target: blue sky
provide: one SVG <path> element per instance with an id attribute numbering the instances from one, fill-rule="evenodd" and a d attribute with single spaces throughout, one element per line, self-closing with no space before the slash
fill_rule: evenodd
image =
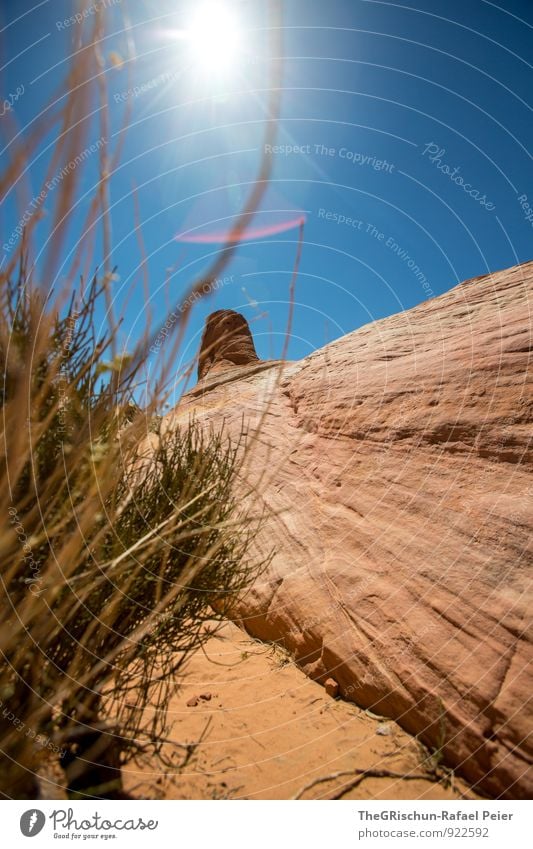
<path id="1" fill-rule="evenodd" d="M 269 236 L 263 234 L 306 215 L 304 241 L 288 357 L 295 359 L 368 322 L 407 309 L 469 278 L 533 258 L 533 232 L 525 204 L 533 204 L 533 172 L 531 153 L 533 79 L 530 48 L 533 31 L 533 6 L 529 0 L 508 0 L 500 5 L 482 0 L 407 0 L 403 3 L 360 0 L 287 0 L 283 5 L 284 68 L 282 110 L 273 157 L 273 177 L 253 226 L 260 232 L 240 246 L 215 293 L 195 308 L 182 353 L 185 359 L 194 355 L 205 316 L 214 309 L 233 308 L 243 312 L 250 321 L 260 356 L 277 357 L 283 348 L 288 312 L 289 286 L 299 234 L 295 226 Z M 119 268 L 115 302 L 130 344 L 139 332 L 145 314 L 132 189 L 136 185 L 149 270 L 151 307 L 157 320 L 170 308 L 163 289 L 167 276 L 171 308 L 175 307 L 189 284 L 210 263 L 219 246 L 216 242 L 192 243 L 175 240 L 186 229 L 213 238 L 242 205 L 262 158 L 268 88 L 266 3 L 255 0 L 228 2 L 242 31 L 229 72 L 206 74 L 201 59 L 192 60 L 179 36 L 191 15 L 191 3 L 164 0 L 138 0 L 128 5 L 136 54 L 128 79 L 125 68 L 117 68 L 117 56 L 127 56 L 119 2 L 110 12 L 112 34 L 103 46 L 112 103 L 111 144 L 118 142 L 121 118 L 127 102 L 133 111 L 119 167 L 112 179 L 114 262 Z M 3 96 L 13 99 L 13 114 L 24 133 L 64 79 L 76 27 L 63 25 L 77 5 L 61 1 L 2 0 L 0 16 Z M 14 230 L 21 213 L 12 196 L 5 200 L 0 221 L 4 239 Z M 50 148 L 29 164 L 33 189 L 38 193 L 55 137 L 50 134 Z M 70 241 L 75 244 L 86 201 L 72 217 Z M 87 162 L 81 186 L 87 190 L 94 180 L 96 163 Z M 46 239 L 47 217 L 39 225 L 38 238 Z M 2 118 L 2 149 L 10 139 Z M 84 0 L 88 22 L 95 0 Z M 93 141 L 101 135 L 95 122 Z"/>

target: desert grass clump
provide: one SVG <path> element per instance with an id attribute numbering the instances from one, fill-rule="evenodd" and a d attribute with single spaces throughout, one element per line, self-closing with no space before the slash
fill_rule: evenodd
<path id="1" fill-rule="evenodd" d="M 5 758 L 2 793 L 6 796 L 35 796 L 38 790 L 35 776 L 45 754 L 58 751 L 70 788 L 87 795 L 120 793 L 120 763 L 127 757 L 160 750 L 166 727 L 166 709 L 186 657 L 210 634 L 203 621 L 224 615 L 228 600 L 246 587 L 258 569 L 246 555 L 254 524 L 236 504 L 233 487 L 241 448 L 191 422 L 180 430 L 162 429 L 154 410 L 140 410 L 135 400 L 133 373 L 120 371 L 124 363 L 106 362 L 107 341 L 95 338 L 94 313 L 102 288 L 95 278 L 83 299 L 75 297 L 63 317 L 45 314 L 38 294 L 10 285 L 4 298 L 0 338 L 0 363 L 4 379 L 1 400 L 4 431 L 2 446 L 2 627 L 0 642 L 4 662 L 0 671 L 0 744 Z"/>

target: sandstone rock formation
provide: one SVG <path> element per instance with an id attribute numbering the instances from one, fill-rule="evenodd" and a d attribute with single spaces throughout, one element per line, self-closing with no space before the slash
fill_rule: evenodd
<path id="1" fill-rule="evenodd" d="M 208 322 L 204 339 L 211 352 L 200 354 L 200 375 L 211 377 L 188 394 L 166 421 L 173 428 L 194 413 L 197 420 L 240 434 L 244 417 L 249 435 L 244 475 L 269 515 L 256 541 L 262 552 L 274 549 L 272 565 L 237 607 L 241 624 L 255 636 L 284 643 L 307 674 L 324 683 L 329 677 L 338 682 L 341 696 L 394 719 L 438 752 L 480 790 L 492 796 L 519 798 L 533 794 L 531 577 L 533 516 L 532 449 L 533 394 L 531 373 L 532 343 L 533 262 L 466 282 L 445 294 L 411 310 L 365 326 L 296 363 L 258 363 L 244 320 L 229 346 L 215 344 L 217 327 L 238 324 L 234 313 L 218 312 Z"/>
<path id="2" fill-rule="evenodd" d="M 258 360 L 252 336 L 246 319 L 240 314 L 231 310 L 220 310 L 213 313 L 208 317 L 202 338 L 198 366 L 198 379 L 202 380 L 209 372 L 218 371 L 233 365 L 247 365 Z"/>

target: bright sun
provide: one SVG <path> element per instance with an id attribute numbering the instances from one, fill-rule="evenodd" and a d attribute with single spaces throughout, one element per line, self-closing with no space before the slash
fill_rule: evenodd
<path id="1" fill-rule="evenodd" d="M 241 49 L 241 34 L 238 20 L 232 12 L 225 4 L 219 2 L 202 5 L 193 16 L 186 30 L 186 37 L 189 43 L 191 54 L 191 60 L 195 66 L 207 72 L 225 74 L 235 66 Z"/>

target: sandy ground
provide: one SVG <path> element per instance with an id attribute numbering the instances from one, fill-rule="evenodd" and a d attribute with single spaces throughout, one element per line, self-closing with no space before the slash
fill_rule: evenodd
<path id="1" fill-rule="evenodd" d="M 200 799 L 291 799 L 312 782 L 340 772 L 347 773 L 315 785 L 304 792 L 304 798 L 333 798 L 346 791 L 342 798 L 379 799 L 439 799 L 478 798 L 461 780 L 448 773 L 437 784 L 429 777 L 413 778 L 426 773 L 423 752 L 417 740 L 401 730 L 395 722 L 369 714 L 352 704 L 329 697 L 323 687 L 307 678 L 280 649 L 252 640 L 231 623 L 227 623 L 191 660 L 186 672 L 183 685 L 170 706 L 171 740 L 186 744 L 196 743 L 204 734 L 193 759 L 183 772 L 163 772 L 155 761 L 145 768 L 129 764 L 123 769 L 124 789 L 136 798 Z M 412 776 L 408 778 L 365 777 L 357 787 L 349 787 L 356 777 L 355 770 L 380 770 Z M 182 754 L 168 745 L 167 753 L 173 753 L 177 763 Z M 197 705 L 186 704 L 197 699 Z"/>

